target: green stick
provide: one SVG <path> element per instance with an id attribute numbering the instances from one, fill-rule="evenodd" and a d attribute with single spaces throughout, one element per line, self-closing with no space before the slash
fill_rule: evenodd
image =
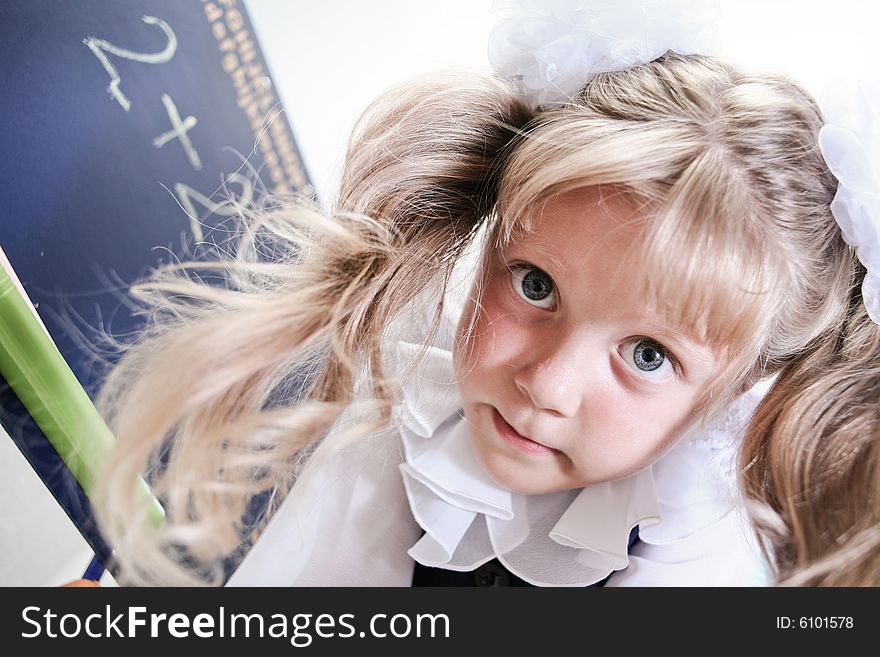
<path id="1" fill-rule="evenodd" d="M 114 437 L 50 337 L 46 333 L 28 301 L 19 293 L 10 275 L 0 265 L 0 371 L 11 387 L 71 472 L 88 497 L 93 494 L 96 469 L 116 441 Z M 150 503 L 149 515 L 152 522 L 159 526 L 164 520 L 164 510 L 142 480 L 140 484 Z"/>

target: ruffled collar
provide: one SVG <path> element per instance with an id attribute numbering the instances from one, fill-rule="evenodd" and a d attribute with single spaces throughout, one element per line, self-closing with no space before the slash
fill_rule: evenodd
<path id="1" fill-rule="evenodd" d="M 628 540 L 632 527 L 639 525 L 639 539 L 657 546 L 681 540 L 720 521 L 735 508 L 735 453 L 740 435 L 767 386 L 757 387 L 737 400 L 725 416 L 698 435 L 686 438 L 650 467 L 629 477 L 574 490 L 540 495 L 517 494 L 495 484 L 478 463 L 470 441 L 455 380 L 451 351 L 435 345 L 426 348 L 403 340 L 396 345 L 400 363 L 421 363 L 404 384 L 397 412 L 406 459 L 399 467 L 413 516 L 426 533 L 408 550 L 411 557 L 423 565 L 467 572 L 496 557 L 514 574 L 535 586 L 587 586 L 629 565 Z"/>

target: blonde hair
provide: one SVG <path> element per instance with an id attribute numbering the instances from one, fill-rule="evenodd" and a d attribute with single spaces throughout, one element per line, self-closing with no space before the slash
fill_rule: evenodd
<path id="1" fill-rule="evenodd" d="M 853 564 L 854 583 L 879 583 L 876 552 L 878 507 L 876 384 L 867 385 L 859 373 L 878 369 L 878 328 L 866 320 L 857 289 L 864 275 L 828 210 L 836 186 L 816 147 L 821 116 L 813 100 L 797 84 L 778 74 L 743 72 L 714 58 L 668 54 L 652 63 L 598 76 L 564 107 L 532 112 L 521 103 L 510 83 L 486 74 L 448 72 L 416 80 L 383 96 L 364 113 L 350 141 L 336 211 L 327 218 L 300 204 L 247 216 L 236 259 L 163 268 L 131 291 L 150 311 L 149 327 L 110 374 L 98 401 L 119 441 L 103 477 L 97 513 L 129 583 L 219 583 L 218 559 L 239 547 L 248 500 L 268 490 L 276 502 L 290 489 L 301 463 L 355 397 L 371 399 L 372 419 L 360 426 L 361 434 L 388 423 L 397 392 L 383 370 L 383 336 L 409 301 L 426 290 L 440 289 L 433 326 L 440 317 L 442 292 L 455 263 L 483 226 L 496 244 L 530 228 L 530 216 L 563 191 L 597 185 L 616 188 L 650 209 L 646 240 L 637 253 L 646 269 L 645 284 L 667 311 L 728 351 L 730 368 L 705 409 L 709 415 L 747 385 L 775 373 L 779 378 L 756 414 L 741 451 L 742 487 L 779 581 L 809 571 L 817 584 L 844 560 Z M 135 479 L 143 473 L 165 503 L 169 521 L 159 530 L 136 520 Z M 186 272 L 211 267 L 224 273 L 227 286 L 206 286 Z M 829 404 L 818 426 L 812 414 L 835 379 L 836 404 Z M 258 258 L 260 240 L 272 243 L 272 261 Z M 841 399 L 860 399 L 857 414 Z M 850 511 L 856 498 L 863 500 L 859 513 Z M 289 391 L 291 372 L 301 386 Z"/>

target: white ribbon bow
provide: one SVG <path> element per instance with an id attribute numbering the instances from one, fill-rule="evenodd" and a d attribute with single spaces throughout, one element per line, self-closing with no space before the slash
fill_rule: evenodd
<path id="1" fill-rule="evenodd" d="M 822 104 L 827 123 L 819 132 L 820 148 L 829 168 L 840 184 L 830 207 L 846 243 L 855 248 L 858 258 L 868 271 L 862 286 L 863 299 L 869 316 L 875 323 L 880 324 L 880 85 L 839 86 Z"/>

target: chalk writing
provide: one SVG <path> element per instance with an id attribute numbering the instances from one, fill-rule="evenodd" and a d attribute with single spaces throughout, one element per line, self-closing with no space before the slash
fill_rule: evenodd
<path id="1" fill-rule="evenodd" d="M 158 26 L 165 34 L 168 40 L 168 44 L 161 52 L 149 54 L 139 53 L 119 47 L 105 40 L 89 36 L 82 41 L 93 53 L 110 76 L 111 80 L 107 90 L 110 94 L 120 105 L 128 113 L 132 103 L 120 89 L 121 78 L 117 70 L 105 53 L 109 53 L 128 60 L 151 64 L 159 64 L 166 63 L 172 59 L 177 49 L 177 38 L 170 26 L 160 18 L 144 15 L 141 20 L 145 23 Z"/>
<path id="2" fill-rule="evenodd" d="M 191 164 L 196 171 L 201 170 L 202 166 L 201 160 L 187 133 L 189 129 L 197 125 L 197 119 L 191 115 L 182 121 L 176 106 L 174 102 L 168 94 L 162 94 L 161 99 L 174 129 L 164 133 L 154 139 L 152 143 L 156 148 L 160 148 L 170 140 L 178 138 Z"/>
<path id="3" fill-rule="evenodd" d="M 237 106 L 242 109 L 255 136 L 254 150 L 261 152 L 276 193 L 289 193 L 291 183 L 307 193 L 311 193 L 302 165 L 282 118 L 269 76 L 257 58 L 257 49 L 235 0 L 219 0 L 219 4 L 203 0 L 203 6 L 212 34 L 218 42 L 223 70 L 230 78 L 237 93 Z M 192 235 L 197 243 L 205 240 L 204 221 L 209 215 L 232 216 L 253 206 L 255 182 L 240 173 L 233 173 L 224 180 L 225 198 L 217 201 L 182 181 L 174 184 L 173 192 L 180 206 L 187 214 Z M 174 56 L 179 44 L 175 32 L 167 22 L 154 16 L 143 16 L 140 20 L 149 25 L 156 25 L 165 33 L 168 42 L 163 51 L 151 54 L 134 52 L 93 36 L 86 37 L 83 42 L 97 58 L 111 78 L 107 90 L 127 113 L 131 107 L 131 102 L 121 89 L 121 76 L 107 55 L 154 65 L 168 63 Z M 160 97 L 172 128 L 152 139 L 152 145 L 158 150 L 175 139 L 179 142 L 192 168 L 199 172 L 203 167 L 202 161 L 190 135 L 199 122 L 192 114 L 182 118 L 170 93 L 161 93 Z M 240 193 L 234 194 L 228 189 L 232 183 L 240 187 Z"/>
<path id="4" fill-rule="evenodd" d="M 227 184 L 236 183 L 240 185 L 242 190 L 237 199 L 233 194 L 228 200 L 214 201 L 184 183 L 175 183 L 174 190 L 181 205 L 189 216 L 192 234 L 197 242 L 204 241 L 204 236 L 202 230 L 202 217 L 209 215 L 234 216 L 243 208 L 249 207 L 253 199 L 253 184 L 250 179 L 240 173 L 233 173 L 227 179 Z M 202 216 L 196 211 L 195 201 L 205 207 L 206 211 Z"/>

